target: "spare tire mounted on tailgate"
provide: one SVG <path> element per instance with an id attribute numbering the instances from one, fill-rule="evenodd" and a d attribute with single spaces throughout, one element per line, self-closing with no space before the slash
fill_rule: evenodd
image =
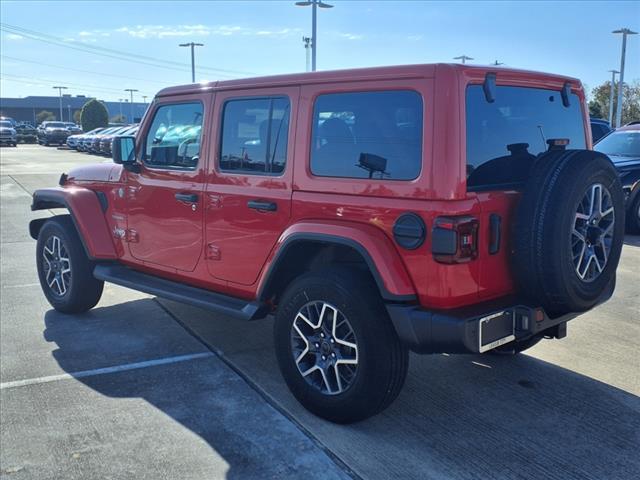
<path id="1" fill-rule="evenodd" d="M 593 307 L 615 279 L 615 272 L 620 256 L 624 232 L 623 194 L 617 173 L 609 158 L 598 152 L 583 150 L 558 150 L 545 153 L 534 164 L 517 210 L 513 235 L 514 272 L 521 292 L 540 304 L 552 315 L 573 311 L 583 311 Z"/>

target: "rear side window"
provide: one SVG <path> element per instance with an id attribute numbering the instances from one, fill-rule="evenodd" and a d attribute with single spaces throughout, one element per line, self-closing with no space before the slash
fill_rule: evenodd
<path id="1" fill-rule="evenodd" d="M 241 172 L 260 175 L 279 175 L 283 173 L 286 161 L 289 123 L 289 114 L 290 106 L 288 98 L 284 97 L 263 98 L 230 100 L 224 105 L 219 165 L 221 170 L 228 172 Z"/>
<path id="2" fill-rule="evenodd" d="M 552 90 L 505 86 L 496 87 L 495 100 L 492 104 L 486 100 L 482 85 L 470 85 L 466 92 L 466 136 L 467 186 L 469 190 L 478 190 L 505 187 L 517 187 L 528 177 L 529 171 L 538 154 L 545 152 L 548 147 L 546 140 L 564 138 L 569 140 L 568 149 L 582 149 L 586 147 L 585 133 L 580 98 L 574 94 L 569 95 L 570 105 L 565 108 L 559 91 Z"/>
<path id="3" fill-rule="evenodd" d="M 423 106 L 421 95 L 413 91 L 385 91 L 330 94 L 318 96 L 314 105 L 311 156 L 311 172 L 317 176 L 372 179 L 409 180 L 417 178 L 421 170 L 422 158 Z"/>
<path id="4" fill-rule="evenodd" d="M 200 143 L 203 114 L 203 108 L 200 102 L 165 105 L 159 107 L 155 113 L 152 124 L 146 136 L 143 156 L 143 160 L 146 165 L 156 168 L 179 169 L 195 169 L 198 163 L 200 148 Z"/>

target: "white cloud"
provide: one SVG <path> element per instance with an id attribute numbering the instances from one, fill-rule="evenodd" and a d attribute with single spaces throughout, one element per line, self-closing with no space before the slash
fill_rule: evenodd
<path id="1" fill-rule="evenodd" d="M 10 33 L 5 35 L 5 38 L 9 40 L 17 40 L 15 41 L 23 40 L 24 38 L 23 36 L 16 34 Z"/>
<path id="2" fill-rule="evenodd" d="M 235 35 L 269 37 L 285 37 L 302 32 L 299 28 L 256 29 L 235 25 L 220 25 L 210 26 L 199 24 L 192 25 L 146 25 L 124 26 L 115 30 L 116 32 L 140 39 L 157 39 L 177 37 L 188 37 L 229 36 Z"/>
<path id="3" fill-rule="evenodd" d="M 364 37 L 364 35 L 352 33 L 338 33 L 338 36 L 344 39 L 349 40 L 362 40 Z"/>

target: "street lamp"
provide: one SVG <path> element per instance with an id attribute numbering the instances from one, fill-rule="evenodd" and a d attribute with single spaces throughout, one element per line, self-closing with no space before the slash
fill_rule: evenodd
<path id="1" fill-rule="evenodd" d="M 146 103 L 146 99 L 148 96 L 146 95 L 142 95 L 144 105 L 145 104 L 146 105 L 147 101 Z"/>
<path id="2" fill-rule="evenodd" d="M 191 49 L 191 56 L 192 78 L 192 83 L 195 83 L 195 68 L 194 51 L 194 47 L 199 46 L 203 46 L 205 45 L 200 43 L 188 42 L 190 43 L 179 44 L 180 47 L 190 47 Z"/>
<path id="3" fill-rule="evenodd" d="M 71 105 L 69 104 L 67 105 L 68 109 L 68 119 L 70 123 L 72 122 L 71 115 Z"/>
<path id="4" fill-rule="evenodd" d="M 491 65 L 498 66 L 504 65 L 504 63 L 500 62 L 497 61 L 499 60 L 495 60 L 495 62 Z"/>
<path id="5" fill-rule="evenodd" d="M 303 1 L 294 2 L 296 6 L 312 6 L 312 25 L 311 48 L 311 53 L 312 57 L 311 62 L 311 67 L 312 71 L 316 71 L 316 62 L 317 40 L 317 8 L 333 8 L 333 5 L 326 3 L 321 0 L 307 0 Z"/>
<path id="6" fill-rule="evenodd" d="M 620 127 L 622 114 L 623 104 L 622 105 L 623 97 L 624 73 L 627 35 L 632 35 L 638 33 L 626 28 L 622 28 L 611 32 L 617 34 L 622 34 L 622 43 L 621 60 L 620 73 L 618 83 L 618 93 L 616 115 L 616 127 Z"/>
<path id="7" fill-rule="evenodd" d="M 610 88 L 610 94 L 609 117 L 609 122 L 612 127 L 613 125 L 613 110 L 615 85 L 615 75 L 619 73 L 621 73 L 620 72 L 614 69 L 615 70 L 609 70 L 610 73 L 612 73 L 612 76 Z"/>
<path id="8" fill-rule="evenodd" d="M 62 97 L 62 90 L 64 90 L 68 89 L 68 87 L 62 86 L 54 86 L 51 88 L 60 90 L 59 91 L 59 105 L 60 121 L 63 121 L 63 116 Z"/>
<path id="9" fill-rule="evenodd" d="M 125 89 L 124 91 L 130 92 L 131 100 L 130 106 L 131 118 L 131 123 L 134 123 L 134 119 L 133 100 L 133 94 L 134 92 L 138 92 L 140 90 L 134 89 Z"/>
<path id="10" fill-rule="evenodd" d="M 463 54 L 463 55 L 456 57 L 453 58 L 456 60 L 461 60 L 461 63 L 464 64 L 466 63 L 466 60 L 474 60 L 474 58 L 468 56 Z"/>

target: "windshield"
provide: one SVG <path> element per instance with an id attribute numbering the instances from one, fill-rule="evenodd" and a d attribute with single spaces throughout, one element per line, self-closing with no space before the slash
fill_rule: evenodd
<path id="1" fill-rule="evenodd" d="M 632 130 L 630 131 L 620 131 L 614 132 L 604 138 L 594 146 L 594 150 L 601 152 L 607 155 L 629 157 L 640 157 L 640 130 Z"/>
<path id="2" fill-rule="evenodd" d="M 10 122 L 6 121 L 0 121 L 0 128 L 11 128 L 12 126 Z"/>
<path id="3" fill-rule="evenodd" d="M 45 128 L 66 128 L 65 124 L 61 122 L 50 122 L 46 124 Z"/>

